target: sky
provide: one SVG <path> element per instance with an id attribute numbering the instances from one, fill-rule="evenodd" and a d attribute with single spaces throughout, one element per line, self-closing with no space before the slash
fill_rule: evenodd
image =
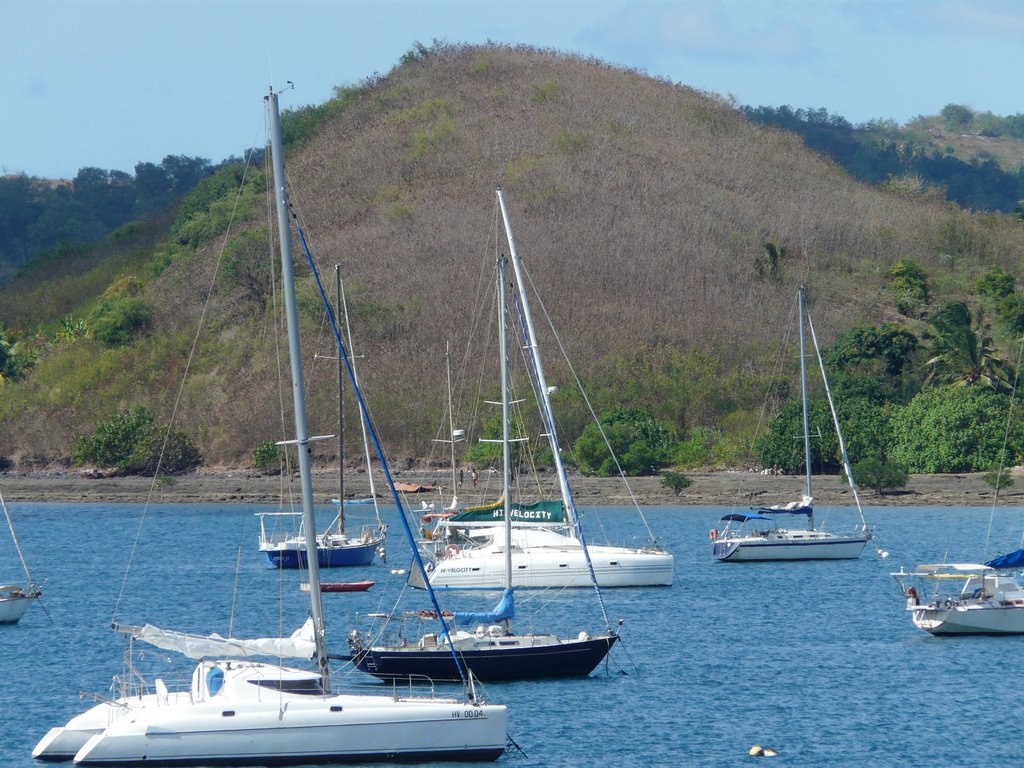
<path id="1" fill-rule="evenodd" d="M 335 86 L 354 85 L 377 73 L 385 75 L 416 42 L 523 44 L 585 55 L 753 106 L 824 108 L 855 123 L 884 118 L 903 124 L 920 115 L 936 115 L 950 102 L 1003 116 L 1024 112 L 1017 79 L 1024 54 L 1024 3 L 1020 0 L 5 0 L 0 33 L 0 173 L 21 173 L 46 178 L 71 178 L 84 166 L 133 172 L 137 162 L 159 162 L 167 155 L 202 157 L 216 162 L 263 143 L 262 98 L 270 85 L 296 84 L 281 100 L 283 109 L 321 103 L 331 97 Z"/>

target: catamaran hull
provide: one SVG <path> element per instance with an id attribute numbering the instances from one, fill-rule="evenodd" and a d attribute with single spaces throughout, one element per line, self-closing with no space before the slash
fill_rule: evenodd
<path id="1" fill-rule="evenodd" d="M 712 555 L 714 559 L 725 562 L 816 560 L 859 559 L 867 542 L 873 537 L 869 534 L 853 536 L 835 536 L 834 538 L 799 541 L 766 538 L 720 539 L 712 543 Z"/>
<path id="2" fill-rule="evenodd" d="M 463 650 L 459 655 L 463 663 L 477 679 L 485 682 L 553 678 L 584 677 L 590 674 L 607 655 L 617 638 L 614 634 L 585 640 L 563 641 L 545 645 Z M 353 662 L 357 668 L 383 680 L 415 679 L 429 678 L 436 681 L 460 681 L 461 677 L 450 650 L 446 648 L 420 649 L 385 649 L 371 648 L 353 655 Z"/>
<path id="3" fill-rule="evenodd" d="M 506 711 L 503 706 L 469 706 L 458 702 L 394 700 L 387 699 L 379 706 L 367 706 L 365 697 L 341 696 L 304 701 L 291 699 L 279 706 L 269 702 L 216 704 L 208 702 L 134 708 L 98 733 L 92 734 L 74 756 L 74 764 L 94 766 L 185 765 L 293 765 L 376 761 L 449 760 L 495 760 L 505 751 Z"/>
<path id="4" fill-rule="evenodd" d="M 1024 605 L 1002 607 L 988 603 L 947 608 L 943 607 L 916 607 L 912 609 L 913 622 L 916 627 L 937 636 L 964 635 L 1017 635 L 1024 634 Z"/>
<path id="5" fill-rule="evenodd" d="M 591 546 L 589 550 L 598 585 L 602 588 L 657 586 L 672 586 L 674 557 L 668 552 L 623 549 Z M 594 586 L 581 548 L 564 551 L 513 553 L 512 584 L 513 588 L 586 588 Z M 505 585 L 504 555 L 500 553 L 473 553 L 466 551 L 462 555 L 437 561 L 429 575 L 430 584 L 436 590 L 459 589 L 503 589 Z M 423 588 L 423 584 L 415 578 L 417 571 L 413 569 L 412 586 Z"/>

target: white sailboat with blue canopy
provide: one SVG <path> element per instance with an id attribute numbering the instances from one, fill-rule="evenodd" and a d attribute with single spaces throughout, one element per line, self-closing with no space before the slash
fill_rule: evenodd
<path id="1" fill-rule="evenodd" d="M 728 513 L 720 519 L 725 525 L 721 532 L 715 527 L 710 532 L 712 558 L 722 562 L 856 559 L 860 557 L 866 544 L 875 536 L 865 519 L 834 403 L 812 323 L 804 308 L 804 289 L 798 289 L 798 317 L 800 353 L 802 412 L 805 470 L 805 490 L 798 500 L 777 505 L 753 507 L 750 513 Z M 805 319 L 810 330 L 837 436 L 843 465 L 860 517 L 861 525 L 849 531 L 826 531 L 815 527 L 807 385 L 806 346 L 804 327 Z M 806 517 L 806 527 L 792 527 L 780 521 L 795 517 Z"/>
<path id="2" fill-rule="evenodd" d="M 133 667 L 125 677 L 120 697 L 99 704 L 60 727 L 51 729 L 32 752 L 36 759 L 90 765 L 298 765 L 378 761 L 415 762 L 434 760 L 494 760 L 505 751 L 507 715 L 505 706 L 481 703 L 470 680 L 466 700 L 420 696 L 345 694 L 332 692 L 315 536 L 306 538 L 310 584 L 308 625 L 288 639 L 249 641 L 199 636 L 147 627 L 114 626 L 131 637 L 200 658 L 188 685 L 174 692 L 160 679 L 141 685 Z M 296 432 L 305 530 L 314 531 L 310 435 L 305 403 L 277 93 L 272 90 L 266 100 L 269 119 Z M 283 657 L 308 658 L 311 652 L 317 666 L 314 670 L 281 665 Z M 373 428 L 371 433 L 395 502 L 402 508 Z M 341 356 L 347 356 L 337 325 L 325 300 Z M 314 260 L 308 264 L 325 299 Z M 369 422 L 364 402 L 356 386 L 361 414 Z M 417 559 L 412 532 L 406 524 L 407 536 Z M 266 656 L 271 661 L 250 660 L 252 654 Z M 440 620 L 441 633 L 447 634 L 447 624 Z"/>

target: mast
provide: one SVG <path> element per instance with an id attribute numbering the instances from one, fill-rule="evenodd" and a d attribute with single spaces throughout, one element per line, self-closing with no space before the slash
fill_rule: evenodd
<path id="1" fill-rule="evenodd" d="M 502 479 L 502 497 L 504 501 L 505 558 L 505 589 L 512 589 L 512 547 L 510 461 L 510 422 L 509 395 L 509 374 L 507 340 L 507 300 L 505 278 L 507 261 L 503 254 L 498 256 L 498 287 L 499 299 L 498 303 L 500 340 L 499 346 L 501 377 L 502 439 L 503 466 Z"/>
<path id="2" fill-rule="evenodd" d="M 325 691 L 330 691 L 329 670 L 321 595 L 311 472 L 310 439 L 308 431 L 297 311 L 289 225 L 278 98 L 272 87 L 266 99 L 271 132 L 271 147 L 277 221 L 279 235 L 283 294 L 284 292 L 295 421 L 295 439 L 285 443 L 297 445 L 302 497 L 302 518 L 304 527 L 310 586 L 310 608 L 313 621 L 317 663 Z"/>
<path id="3" fill-rule="evenodd" d="M 801 378 L 802 412 L 802 419 L 804 443 L 806 476 L 806 495 L 808 499 L 812 499 L 812 472 L 809 421 L 808 406 L 806 358 L 804 319 L 805 315 L 804 300 L 804 289 L 802 285 L 798 290 L 798 314 Z M 808 518 L 809 529 L 814 529 L 813 508 Z"/>
<path id="4" fill-rule="evenodd" d="M 456 438 L 454 426 L 450 358 L 450 342 L 446 341 L 445 355 L 448 408 L 449 432 L 452 490 L 452 507 L 454 510 L 457 506 L 457 471 L 455 457 L 455 446 Z"/>
<path id="5" fill-rule="evenodd" d="M 338 420 L 338 453 L 339 473 L 338 488 L 339 510 L 337 518 L 338 522 L 338 533 L 344 537 L 345 522 L 344 513 L 344 402 L 343 375 L 343 363 L 340 353 L 337 360 Z M 336 318 L 341 316 L 342 288 L 341 280 L 340 265 L 336 263 L 335 268 L 336 288 L 337 296 L 335 314 Z"/>
<path id="6" fill-rule="evenodd" d="M 529 304 L 526 297 L 525 281 L 522 276 L 517 252 L 509 218 L 502 191 L 498 189 L 497 193 L 510 253 L 513 268 L 521 299 L 522 312 L 528 333 L 530 353 L 536 375 L 545 425 L 549 432 L 549 438 L 563 502 L 572 524 L 573 529 L 579 536 L 579 529 L 573 497 L 569 488 L 563 461 L 554 428 L 554 419 L 548 394 L 548 389 L 536 339 L 536 335 Z"/>

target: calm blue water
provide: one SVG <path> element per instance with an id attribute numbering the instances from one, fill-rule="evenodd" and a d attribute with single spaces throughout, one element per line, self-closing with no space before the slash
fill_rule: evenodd
<path id="1" fill-rule="evenodd" d="M 722 564 L 710 560 L 706 533 L 723 513 L 723 507 L 660 507 L 647 510 L 651 526 L 676 556 L 676 580 L 673 588 L 605 592 L 612 619 L 624 618 L 621 646 L 614 651 L 610 674 L 582 680 L 489 685 L 490 699 L 509 705 L 511 732 L 528 756 L 503 759 L 505 764 L 528 766 L 729 766 L 749 764 L 748 748 L 756 743 L 780 750 L 772 765 L 806 766 L 1018 765 L 1024 744 L 1020 729 L 1019 671 L 1024 654 L 1024 638 L 935 639 L 914 629 L 888 571 L 932 560 L 979 560 L 991 511 L 977 508 L 868 508 L 888 560 L 867 553 L 860 561 L 824 563 Z M 78 692 L 105 693 L 121 666 L 121 637 L 108 629 L 137 532 L 141 506 L 84 504 L 10 504 L 36 580 L 46 580 L 44 596 L 17 626 L 0 628 L 0 766 L 29 766 L 31 747 L 47 730 L 91 706 Z M 256 506 L 151 506 L 117 616 L 122 621 L 225 634 L 231 629 L 233 594 L 237 599 L 233 630 L 239 637 L 293 630 L 306 616 L 296 574 L 267 569 L 256 552 Z M 324 595 L 333 649 L 340 652 L 357 614 L 389 607 L 398 587 L 390 569 L 407 565 L 407 550 L 393 519 L 388 565 L 327 572 L 327 580 L 374 578 L 378 585 L 365 594 Z M 526 615 L 536 611 L 556 631 L 598 630 L 592 592 L 533 593 L 522 598 Z M 639 527 L 634 512 L 603 508 L 588 516 L 588 529 L 600 523 L 612 539 L 624 543 Z M 997 509 L 990 552 L 1016 546 L 1024 509 Z M 4 581 L 18 577 L 7 552 L 1 549 Z M 173 658 L 155 651 L 145 662 L 163 670 Z M 836 523 L 851 516 L 836 510 Z"/>

